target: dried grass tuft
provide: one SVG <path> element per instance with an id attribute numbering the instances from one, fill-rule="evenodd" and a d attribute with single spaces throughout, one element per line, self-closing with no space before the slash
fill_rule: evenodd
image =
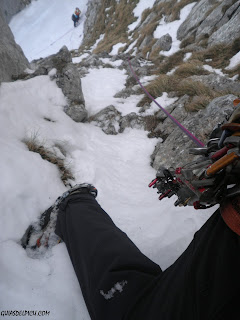
<path id="1" fill-rule="evenodd" d="M 64 159 L 62 159 L 58 156 L 57 156 L 55 152 L 51 150 L 44 146 L 44 142 L 40 142 L 37 134 L 33 134 L 30 138 L 27 138 L 23 139 L 23 143 L 27 146 L 28 150 L 39 154 L 42 158 L 43 159 L 57 166 L 59 170 L 61 175 L 61 179 L 65 186 L 69 185 L 69 180 L 74 180 L 74 178 L 70 170 L 65 163 Z"/>

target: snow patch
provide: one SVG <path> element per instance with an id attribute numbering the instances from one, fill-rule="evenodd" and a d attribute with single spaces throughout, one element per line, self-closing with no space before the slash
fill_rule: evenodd
<path id="1" fill-rule="evenodd" d="M 137 20 L 135 22 L 128 26 L 129 31 L 133 31 L 137 26 L 141 20 L 141 16 L 144 10 L 148 8 L 152 8 L 153 4 L 154 4 L 155 0 L 147 0 L 149 1 L 144 0 L 140 0 L 137 5 L 133 11 L 135 17 L 137 17 Z"/>
<path id="2" fill-rule="evenodd" d="M 119 44 L 115 44 L 112 48 L 112 51 L 110 53 L 111 55 L 115 55 L 118 54 L 118 50 L 126 45 L 126 43 L 117 43 Z"/>
<path id="3" fill-rule="evenodd" d="M 117 103 L 117 99 L 113 97 L 115 94 L 123 89 L 127 76 L 123 70 L 114 69 L 110 68 L 105 68 L 101 69 L 91 69 L 89 73 L 85 77 L 81 79 L 82 81 L 82 87 L 85 100 L 86 109 L 87 109 L 90 116 L 98 112 L 104 108 L 110 105 L 114 105 Z M 92 87 L 94 83 L 94 95 Z"/>
<path id="4" fill-rule="evenodd" d="M 161 106 L 165 109 L 167 109 L 167 107 L 175 102 L 178 98 L 169 98 L 167 93 L 165 92 L 163 92 L 162 96 L 155 99 L 159 104 Z M 160 110 L 161 109 L 157 106 L 155 102 L 152 102 L 151 105 L 151 107 L 144 112 L 143 115 L 152 115 L 156 112 Z"/>
<path id="5" fill-rule="evenodd" d="M 86 53 L 82 54 L 82 55 L 78 57 L 74 57 L 73 56 L 72 61 L 74 64 L 82 62 L 82 60 L 88 57 L 90 55 L 87 53 Z"/>
<path id="6" fill-rule="evenodd" d="M 49 71 L 48 75 L 51 77 L 54 77 L 56 75 L 57 71 L 56 67 L 55 69 L 54 67 L 53 69 Z"/>
<path id="7" fill-rule="evenodd" d="M 97 39 L 95 43 L 90 49 L 90 50 L 94 51 L 93 50 L 97 48 L 99 42 L 103 40 L 105 35 L 106 34 L 101 34 L 98 39 Z"/>
<path id="8" fill-rule="evenodd" d="M 216 69 L 208 65 L 203 65 L 203 68 L 208 71 L 214 73 L 219 74 L 221 76 L 225 76 L 225 75 L 222 71 L 221 69 Z"/>
<path id="9" fill-rule="evenodd" d="M 112 61 L 108 58 L 101 58 L 100 60 L 105 64 L 110 64 L 115 67 L 119 67 L 122 63 L 124 61 L 120 59 L 118 60 Z"/>
<path id="10" fill-rule="evenodd" d="M 128 48 L 125 52 L 127 53 L 131 50 L 133 49 L 136 44 L 138 39 L 135 40 L 135 41 L 130 44 Z"/>
<path id="11" fill-rule="evenodd" d="M 235 68 L 239 63 L 240 65 L 240 52 L 237 53 L 237 54 L 233 56 L 230 60 L 230 62 L 228 66 L 229 67 L 224 68 L 227 70 L 230 70 Z"/>
<path id="12" fill-rule="evenodd" d="M 189 52 L 185 54 L 183 60 L 185 63 L 188 59 L 189 61 L 189 59 L 192 55 L 192 52 Z"/>
<path id="13" fill-rule="evenodd" d="M 159 38 L 166 34 L 169 34 L 172 38 L 172 46 L 170 50 L 168 51 L 161 51 L 161 55 L 162 54 L 166 56 L 169 56 L 176 52 L 180 49 L 180 43 L 181 43 L 177 38 L 177 31 L 180 26 L 186 19 L 194 6 L 195 6 L 196 2 L 186 5 L 180 12 L 180 20 L 176 20 L 172 22 L 168 23 L 165 22 L 165 17 L 162 18 L 159 25 L 154 32 L 154 38 Z"/>

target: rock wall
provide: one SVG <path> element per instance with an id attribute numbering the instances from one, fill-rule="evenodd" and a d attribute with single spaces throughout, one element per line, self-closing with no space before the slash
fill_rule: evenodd
<path id="1" fill-rule="evenodd" d="M 239 38 L 240 22 L 240 1 L 232 0 L 225 0 L 221 1 L 213 0 L 202 0 L 194 6 L 186 20 L 182 24 L 178 30 L 177 37 L 179 40 L 183 40 L 187 38 L 192 35 L 195 35 L 197 40 L 208 37 L 208 45 L 211 46 L 222 43 L 229 44 L 233 43 L 233 41 Z"/>
<path id="2" fill-rule="evenodd" d="M 30 0 L 0 0 L 0 8 L 7 23 L 9 23 L 13 15 L 14 15 L 22 10 L 27 5 L 32 1 Z"/>
<path id="3" fill-rule="evenodd" d="M 92 30 L 96 20 L 100 6 L 101 6 L 102 0 L 89 0 L 88 3 L 88 8 L 86 14 L 86 20 L 84 26 L 84 41 L 88 41 L 91 37 Z"/>
<path id="4" fill-rule="evenodd" d="M 0 31 L 1 29 L 0 36 L 0 83 L 4 81 L 4 82 L 11 81 L 13 76 L 17 77 L 20 74 L 29 66 L 28 60 L 26 58 L 20 46 L 15 43 L 14 37 L 8 25 L 7 24 L 1 11 L 0 12 Z"/>
<path id="5" fill-rule="evenodd" d="M 239 38 L 240 24 L 240 0 L 198 0 L 186 19 L 179 28 L 177 34 L 177 39 L 181 41 L 191 39 L 191 43 L 197 42 L 201 44 L 201 40 L 208 40 L 208 47 L 223 43 L 226 44 L 232 44 L 235 40 Z M 146 29 L 147 25 L 153 25 L 157 26 L 164 15 L 164 22 L 171 21 L 171 13 L 165 13 L 163 8 L 162 15 L 156 13 L 160 10 L 158 6 L 164 7 L 169 0 L 156 0 L 153 7 L 145 17 L 144 21 L 138 24 L 133 32 L 135 38 L 138 38 L 138 47 L 136 52 L 141 56 L 152 43 L 156 47 L 152 48 L 152 52 L 159 50 L 166 51 L 171 49 L 172 43 L 171 38 L 166 34 L 162 34 L 160 38 L 154 38 L 154 27 L 150 34 L 148 29 L 146 35 Z M 84 27 L 84 43 L 88 43 L 91 38 L 100 8 L 104 4 L 104 0 L 88 0 L 88 9 L 86 15 L 87 18 Z M 173 9 L 178 10 L 176 8 L 181 1 L 176 0 L 175 5 L 173 2 Z M 119 33 L 119 42 L 121 42 L 122 35 Z"/>

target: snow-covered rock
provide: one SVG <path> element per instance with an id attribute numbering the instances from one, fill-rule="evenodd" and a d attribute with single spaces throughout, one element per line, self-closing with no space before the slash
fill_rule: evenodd
<path id="1" fill-rule="evenodd" d="M 33 77 L 37 75 L 41 75 L 48 74 L 51 70 L 56 69 L 56 72 L 53 77 L 56 79 L 56 82 L 59 88 L 61 88 L 64 94 L 67 98 L 69 103 L 64 109 L 67 114 L 76 122 L 82 122 L 86 121 L 88 113 L 85 108 L 85 102 L 83 94 L 82 89 L 80 74 L 78 70 L 72 62 L 72 58 L 70 52 L 65 45 L 58 53 L 50 56 L 44 59 L 34 61 L 36 71 L 28 76 L 29 78 Z"/>
<path id="2" fill-rule="evenodd" d="M 112 105 L 110 105 L 91 117 L 90 121 L 93 121 L 98 127 L 102 128 L 103 132 L 110 135 L 115 135 L 118 133 L 119 129 L 119 123 L 122 117 L 120 112 Z"/>
<path id="3" fill-rule="evenodd" d="M 121 119 L 120 124 L 120 128 L 119 132 L 122 133 L 126 128 L 139 129 L 143 129 L 144 127 L 144 118 L 140 116 L 133 112 L 129 114 L 128 114 Z"/>

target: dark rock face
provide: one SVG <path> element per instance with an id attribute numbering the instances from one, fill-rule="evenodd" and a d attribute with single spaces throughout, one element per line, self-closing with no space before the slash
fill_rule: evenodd
<path id="1" fill-rule="evenodd" d="M 65 107 L 64 110 L 66 114 L 76 122 L 85 122 L 87 119 L 88 115 L 87 110 L 86 110 L 84 105 L 82 104 L 78 104 L 74 105 L 72 102 L 70 105 Z"/>
<path id="2" fill-rule="evenodd" d="M 12 17 L 23 9 L 25 8 L 25 6 L 31 3 L 31 0 L 1 0 L 0 3 L 0 9 L 2 12 L 6 22 L 9 23 Z"/>
<path id="3" fill-rule="evenodd" d="M 12 76 L 17 76 L 23 72 L 29 65 L 28 61 L 19 45 L 16 44 L 14 37 L 4 18 L 0 10 L 0 68 L 0 83 L 4 81 L 6 82 L 12 80 Z"/>

